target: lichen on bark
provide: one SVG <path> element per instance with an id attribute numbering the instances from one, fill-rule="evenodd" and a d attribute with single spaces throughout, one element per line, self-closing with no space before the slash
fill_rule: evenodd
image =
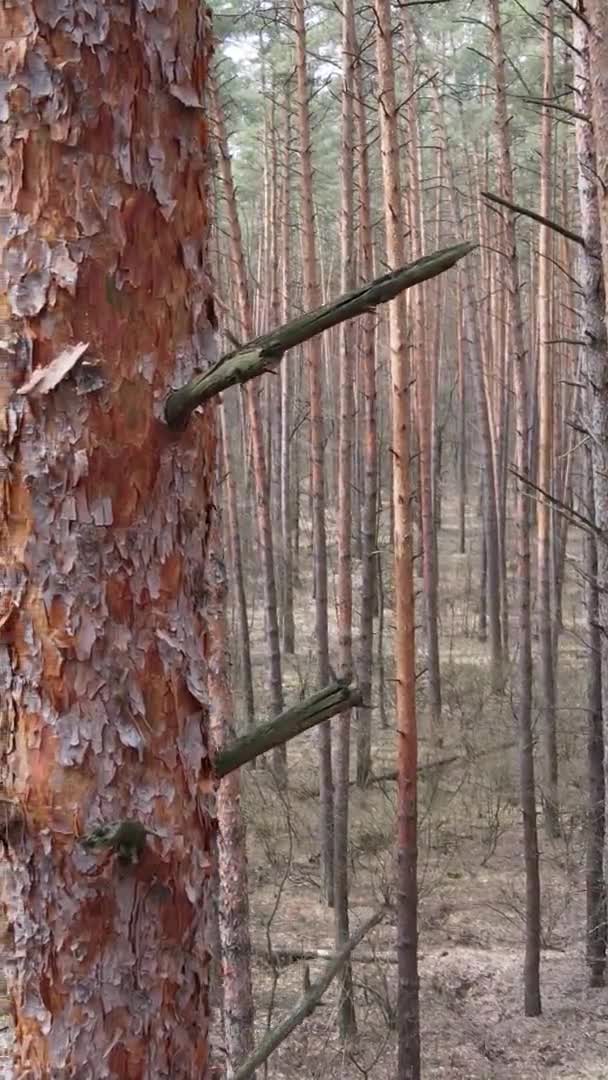
<path id="1" fill-rule="evenodd" d="M 206 269 L 207 201 L 205 85 L 211 38 L 208 12 L 193 0 L 102 3 L 98 0 L 22 0 L 1 10 L 0 168 L 0 698 L 2 793 L 20 823 L 5 838 L 2 896 L 14 938 L 9 982 L 14 1006 L 17 1064 L 31 1076 L 187 1078 L 206 1074 L 208 927 L 214 823 L 207 738 L 205 570 L 213 505 L 215 426 L 212 408 L 176 437 L 161 420 L 167 393 L 215 360 L 213 303 Z M 85 852 L 78 838 L 105 822 L 134 818 L 154 832 L 136 863 L 128 866 Z M 80 342 L 89 343 L 86 354 L 47 395 L 17 394 L 34 372 Z"/>

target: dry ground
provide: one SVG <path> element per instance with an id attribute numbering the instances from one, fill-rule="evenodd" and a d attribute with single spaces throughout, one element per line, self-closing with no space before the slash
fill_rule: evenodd
<path id="1" fill-rule="evenodd" d="M 422 761 L 460 754 L 465 760 L 425 774 L 421 784 L 420 875 L 421 1023 L 425 1080 L 531 1080 L 542 1077 L 599 1080 L 608 1076 L 608 990 L 588 990 L 584 960 L 584 778 L 586 737 L 584 615 L 579 569 L 581 538 L 571 537 L 560 654 L 560 736 L 563 838 L 551 844 L 541 832 L 543 892 L 542 1018 L 523 1018 L 521 984 L 524 896 L 519 824 L 516 748 L 475 756 L 516 738 L 513 704 L 508 694 L 499 700 L 488 691 L 485 646 L 476 639 L 477 574 L 476 515 L 471 513 L 472 549 L 465 557 L 456 554 L 455 519 L 448 504 L 440 542 L 444 719 L 440 747 L 425 725 L 423 687 L 420 695 Z M 289 745 L 290 789 L 287 797 L 275 792 L 269 772 L 257 769 L 244 777 L 244 805 L 248 824 L 258 1035 L 292 1009 L 302 992 L 303 961 L 282 968 L 277 983 L 263 957 L 268 942 L 295 950 L 332 946 L 332 915 L 319 901 L 318 812 L 315 736 L 311 733 Z M 354 967 L 359 1035 L 346 1049 L 336 1036 L 335 991 L 330 989 L 321 1008 L 270 1058 L 269 1078 L 394 1077 L 396 1065 L 394 931 L 390 918 L 359 949 Z M 391 884 L 395 785 L 385 782 L 362 792 L 353 787 L 351 814 L 351 908 L 353 929 L 374 910 Z M 314 678 L 312 616 L 306 580 L 298 597 L 298 658 L 286 660 L 286 681 L 293 694 L 311 687 Z M 393 765 L 393 730 L 375 730 L 374 769 L 379 773 Z M 261 611 L 254 612 L 254 646 L 260 702 L 264 703 L 264 644 Z M 390 606 L 386 646 L 388 715 L 392 723 Z M 321 968 L 321 961 L 309 964 L 312 979 Z"/>
<path id="2" fill-rule="evenodd" d="M 473 542 L 470 555 L 456 555 L 455 521 L 449 504 L 441 537 L 441 599 L 444 718 L 441 748 L 426 729 L 421 687 L 421 759 L 430 760 L 458 754 L 464 761 L 426 773 L 420 787 L 421 1016 L 424 1080 L 535 1080 L 542 1077 L 572 1080 L 604 1080 L 608 1075 L 608 990 L 587 990 L 584 960 L 584 853 L 583 820 L 585 744 L 583 606 L 577 567 L 581 542 L 572 539 L 560 656 L 560 738 L 563 802 L 563 839 L 552 845 L 542 836 L 544 943 L 542 962 L 543 1016 L 526 1020 L 522 1014 L 523 884 L 517 804 L 517 762 L 514 748 L 467 760 L 467 756 L 512 741 L 515 727 L 510 699 L 497 700 L 488 690 L 484 646 L 477 641 L 475 627 L 477 564 L 474 512 L 469 519 Z M 318 775 L 314 735 L 308 734 L 289 746 L 290 790 L 286 798 L 274 790 L 270 774 L 262 768 L 244 775 L 244 806 L 248 824 L 253 937 L 256 948 L 254 971 L 258 1034 L 289 1012 L 302 992 L 303 965 L 300 961 L 282 969 L 276 985 L 263 955 L 268 943 L 306 949 L 332 946 L 332 915 L 320 904 L 317 831 Z M 389 919 L 359 948 L 355 969 L 358 1037 L 345 1049 L 336 1038 L 335 993 L 330 989 L 321 1007 L 271 1058 L 268 1069 L 270 1079 L 394 1078 L 396 1062 L 394 928 Z M 394 786 L 386 782 L 362 792 L 353 787 L 351 813 L 352 928 L 356 927 L 380 902 L 392 882 Z M 287 698 L 314 688 L 314 646 L 309 581 L 303 580 L 298 599 L 298 656 L 286 660 Z M 254 612 L 254 642 L 259 712 L 264 715 L 267 672 L 260 601 Z M 374 738 L 374 769 L 379 772 L 393 764 L 394 731 L 377 729 Z M 390 611 L 386 608 L 387 718 L 392 722 Z M 0 1030 L 0 1080 L 8 1080 L 7 1030 Z M 313 961 L 309 970 L 313 980 L 321 965 Z"/>

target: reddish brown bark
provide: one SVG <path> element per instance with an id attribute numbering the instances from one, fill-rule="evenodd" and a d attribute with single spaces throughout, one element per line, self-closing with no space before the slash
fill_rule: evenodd
<path id="1" fill-rule="evenodd" d="M 14 967 L 9 978 L 15 1018 L 17 1071 L 32 1078 L 77 1076 L 190 1079 L 205 1074 L 208 1057 L 208 982 L 214 825 L 206 802 L 211 783 L 207 742 L 208 634 L 205 579 L 215 475 L 215 435 L 212 409 L 177 437 L 162 422 L 163 402 L 171 386 L 188 380 L 214 356 L 213 307 L 206 272 L 206 128 L 202 106 L 211 36 L 206 11 L 192 2 L 151 14 L 148 6 L 65 5 L 60 22 L 43 19 L 48 6 L 23 2 L 0 10 L 0 32 L 10 116 L 0 135 L 4 171 L 0 375 L 0 439 L 4 464 L 0 561 L 3 613 L 0 647 L 3 796 L 15 806 L 15 830 L 7 837 L 2 892 L 14 939 Z M 121 866 L 113 855 L 87 854 L 77 839 L 84 830 L 128 816 L 154 830 L 136 864 Z M 48 394 L 15 396 L 30 375 L 79 342 L 89 343 L 84 359 Z"/>
<path id="2" fill-rule="evenodd" d="M 397 793 L 398 817 L 397 854 L 398 858 L 397 901 L 398 1000 L 397 1007 L 398 1041 L 398 1080 L 420 1080 L 420 1035 L 419 1030 L 417 896 L 417 745 L 415 675 L 415 615 L 412 549 L 410 456 L 410 376 L 407 345 L 404 334 L 404 304 L 398 299 L 389 305 L 390 376 L 391 380 L 393 499 L 394 513 L 395 649 L 397 754 L 398 770 Z M 399 145 L 390 0 L 375 0 L 376 50 L 378 74 L 380 137 L 383 182 L 387 261 L 391 268 L 403 263 L 403 221 L 398 152 Z"/>

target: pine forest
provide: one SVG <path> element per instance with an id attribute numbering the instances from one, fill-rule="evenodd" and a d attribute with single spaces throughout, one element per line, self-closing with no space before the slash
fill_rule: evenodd
<path id="1" fill-rule="evenodd" d="M 2 0 L 0 17 L 0 1080 L 603 1080 L 608 1074 L 607 903 L 608 609 L 608 0 L 27 0 Z"/>

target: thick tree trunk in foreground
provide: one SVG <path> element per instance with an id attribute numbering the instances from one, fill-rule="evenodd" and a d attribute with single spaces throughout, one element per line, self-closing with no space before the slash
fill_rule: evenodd
<path id="1" fill-rule="evenodd" d="M 4 473 L 2 493 L 0 696 L 5 723 L 2 756 L 3 798 L 14 806 L 14 827 L 7 832 L 2 894 L 15 941 L 9 983 L 15 1018 L 15 1056 L 18 1075 L 76 1077 L 191 1080 L 206 1074 L 208 1055 L 208 991 L 213 825 L 205 800 L 211 784 L 207 739 L 207 638 L 205 570 L 213 505 L 215 434 L 211 409 L 179 437 L 167 430 L 161 415 L 168 389 L 189 379 L 214 356 L 213 309 L 206 272 L 205 130 L 201 117 L 211 31 L 203 8 L 191 2 L 150 12 L 143 2 L 120 7 L 65 4 L 56 30 L 25 0 L 0 12 L 11 118 L 0 133 L 4 169 L 2 255 L 5 288 L 0 299 L 0 436 Z M 84 850 L 77 837 L 93 827 L 129 817 L 154 830 L 134 864 Z M 15 394 L 33 375 L 81 342 L 88 345 L 84 358 L 49 392 Z"/>
<path id="2" fill-rule="evenodd" d="M 529 430 L 527 357 L 524 339 L 519 273 L 514 216 L 509 212 L 505 222 L 506 267 L 505 274 L 508 293 L 516 404 L 516 460 L 519 477 L 516 494 L 516 510 L 519 649 L 516 676 L 516 705 L 520 734 L 520 777 L 524 858 L 526 881 L 526 928 L 524 974 L 524 1009 L 527 1016 L 538 1016 L 541 1011 L 539 972 L 540 956 L 540 887 L 532 722 L 532 665 L 530 597 L 530 530 L 528 489 L 524 486 L 529 476 Z M 496 127 L 501 193 L 509 202 L 513 202 L 513 178 L 506 90 L 505 63 L 499 0 L 490 0 L 490 8 L 496 88 Z"/>
<path id="3" fill-rule="evenodd" d="M 392 440 L 396 624 L 395 639 L 396 713 L 398 769 L 397 904 L 398 998 L 397 1008 L 398 1040 L 398 1080 L 420 1080 L 420 1035 L 419 1030 L 417 896 L 417 747 L 415 673 L 415 616 L 413 570 L 410 461 L 410 377 L 403 302 L 397 298 L 389 307 L 389 333 L 391 369 Z M 397 267 L 403 260 L 403 224 L 398 152 L 399 142 L 392 42 L 391 7 L 389 0 L 375 0 L 376 44 L 379 90 L 379 112 L 387 259 L 390 267 Z"/>

